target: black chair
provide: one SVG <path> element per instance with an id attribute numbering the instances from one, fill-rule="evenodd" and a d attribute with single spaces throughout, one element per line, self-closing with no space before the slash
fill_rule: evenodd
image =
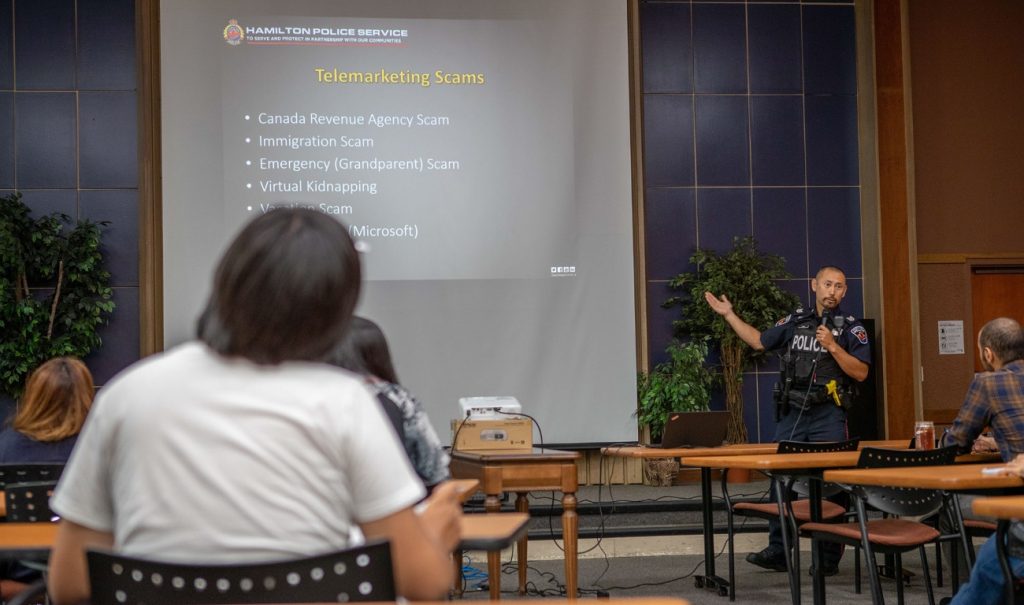
<path id="1" fill-rule="evenodd" d="M 730 601 L 735 601 L 735 554 L 734 550 L 735 524 L 734 517 L 758 518 L 770 521 L 780 519 L 778 503 L 768 502 L 732 502 L 727 487 L 727 468 L 722 472 L 721 487 L 726 504 L 728 540 L 729 593 Z M 839 442 L 808 442 L 782 441 L 778 443 L 777 454 L 813 453 L 856 451 L 859 445 L 859 438 Z M 791 515 L 792 523 L 805 523 L 811 520 L 809 500 L 803 499 L 791 502 Z M 833 502 L 822 501 L 822 519 L 836 519 L 847 513 L 845 508 Z M 789 481 L 787 488 L 806 493 L 800 483 Z M 822 493 L 827 496 L 832 493 Z"/>
<path id="2" fill-rule="evenodd" d="M 39 579 L 29 585 L 10 599 L 6 601 L 5 605 L 33 605 L 37 603 L 49 603 L 48 597 L 46 579 Z"/>
<path id="3" fill-rule="evenodd" d="M 806 523 L 799 530 L 813 540 L 836 542 L 864 548 L 866 561 L 870 574 L 873 604 L 878 605 L 884 603 L 877 567 L 874 563 L 874 553 L 894 554 L 896 567 L 895 578 L 902 578 L 902 554 L 917 549 L 920 553 L 929 603 L 935 605 L 925 545 L 936 542 L 943 537 L 937 529 L 928 524 L 898 517 L 904 516 L 929 517 L 944 509 L 948 512 L 952 499 L 940 490 L 855 485 L 843 487 L 853 495 L 857 514 L 857 522 L 840 524 L 818 523 Z M 858 468 L 875 468 L 928 466 L 952 464 L 956 456 L 956 446 L 941 449 L 908 451 L 865 448 L 861 451 Z M 866 511 L 867 505 L 894 517 L 868 520 Z M 896 581 L 899 605 L 904 603 L 903 581 Z"/>
<path id="4" fill-rule="evenodd" d="M 4 490 L 7 484 L 44 481 L 55 482 L 60 478 L 64 468 L 64 464 L 52 463 L 20 463 L 18 464 L 0 464 L 0 490 Z"/>
<path id="5" fill-rule="evenodd" d="M 91 550 L 87 552 L 92 605 L 138 605 L 274 603 L 373 601 L 394 601 L 396 597 L 389 542 L 379 541 L 341 551 L 307 558 L 278 562 L 230 565 L 204 565 L 158 562 Z"/>
<path id="6" fill-rule="evenodd" d="M 59 519 L 49 506 L 49 501 L 56 486 L 56 482 L 36 481 L 34 482 L 10 483 L 5 487 L 4 494 L 6 509 L 6 521 L 13 523 L 30 523 L 51 522 Z"/>

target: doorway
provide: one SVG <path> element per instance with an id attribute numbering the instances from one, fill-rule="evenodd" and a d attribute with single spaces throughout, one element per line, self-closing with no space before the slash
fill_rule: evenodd
<path id="1" fill-rule="evenodd" d="M 1007 265 L 976 265 L 971 268 L 971 299 L 973 334 L 971 342 L 975 342 L 977 333 L 985 323 L 996 317 L 1010 317 L 1024 324 L 1024 264 L 1009 264 Z M 975 372 L 983 371 L 977 352 L 974 356 Z"/>

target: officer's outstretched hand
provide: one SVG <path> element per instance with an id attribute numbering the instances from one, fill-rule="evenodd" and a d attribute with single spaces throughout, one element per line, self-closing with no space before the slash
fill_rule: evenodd
<path id="1" fill-rule="evenodd" d="M 723 316 L 727 315 L 733 309 L 733 305 L 724 294 L 719 298 L 715 297 L 711 292 L 707 291 L 704 294 L 705 299 L 713 311 Z"/>

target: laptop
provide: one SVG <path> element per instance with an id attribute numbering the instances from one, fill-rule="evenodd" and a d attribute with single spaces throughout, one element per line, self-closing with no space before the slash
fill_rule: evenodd
<path id="1" fill-rule="evenodd" d="M 726 411 L 710 411 L 708 412 L 674 412 L 669 414 L 662 436 L 661 444 L 652 444 L 651 447 L 664 448 L 711 447 L 721 446 L 725 440 L 730 414 Z"/>

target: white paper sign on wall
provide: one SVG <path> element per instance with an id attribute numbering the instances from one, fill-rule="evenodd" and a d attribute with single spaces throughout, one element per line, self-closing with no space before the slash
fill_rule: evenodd
<path id="1" fill-rule="evenodd" d="M 964 341 L 963 320 L 941 320 L 938 322 L 939 342 L 939 354 L 944 355 L 965 354 Z"/>

